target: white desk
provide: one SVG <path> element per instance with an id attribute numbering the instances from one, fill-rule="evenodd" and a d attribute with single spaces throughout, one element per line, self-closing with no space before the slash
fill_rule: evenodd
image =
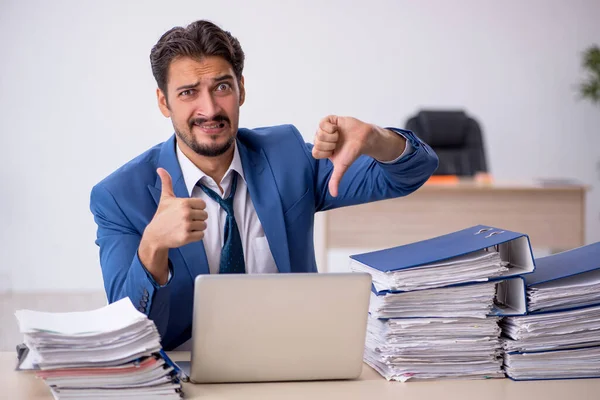
<path id="1" fill-rule="evenodd" d="M 468 399 L 489 400 L 593 400 L 600 399 L 600 379 L 522 382 L 516 382 L 506 379 L 399 383 L 395 382 L 388 382 L 365 364 L 361 377 L 357 380 L 346 381 L 293 382 L 279 383 L 231 384 L 184 384 L 185 399 L 263 400 L 267 399 L 288 400 L 348 399 L 399 400 L 438 400 L 464 400 Z M 33 373 L 13 371 L 16 360 L 15 353 L 0 353 L 0 398 L 13 400 L 26 399 L 52 399 L 49 390 L 41 380 L 36 379 Z M 179 361 L 190 357 L 188 353 L 172 353 L 172 358 Z"/>

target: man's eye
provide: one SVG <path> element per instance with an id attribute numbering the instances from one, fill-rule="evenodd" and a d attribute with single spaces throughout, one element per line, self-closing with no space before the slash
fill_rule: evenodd
<path id="1" fill-rule="evenodd" d="M 188 89 L 190 90 L 185 90 L 180 93 L 180 96 L 189 96 L 193 94 L 193 89 Z"/>
<path id="2" fill-rule="evenodd" d="M 222 83 L 217 86 L 217 90 L 220 91 L 228 90 L 230 87 L 231 86 L 227 83 Z"/>

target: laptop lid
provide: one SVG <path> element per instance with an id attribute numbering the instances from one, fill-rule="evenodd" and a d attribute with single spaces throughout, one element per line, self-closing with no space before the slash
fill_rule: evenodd
<path id="1" fill-rule="evenodd" d="M 371 275 L 364 273 L 344 273 L 322 274 L 305 274 L 207 275 L 196 276 L 195 284 L 190 381 L 199 383 L 218 382 L 244 382 L 343 379 L 352 379 L 361 375 L 371 284 Z"/>

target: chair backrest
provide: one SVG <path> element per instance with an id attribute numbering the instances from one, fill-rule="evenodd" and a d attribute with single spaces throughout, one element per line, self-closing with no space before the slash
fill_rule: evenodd
<path id="1" fill-rule="evenodd" d="M 479 124 L 464 112 L 465 111 L 421 111 L 415 116 L 410 118 L 406 124 L 406 129 L 410 130 L 432 147 L 439 157 L 439 166 L 435 174 L 442 175 L 472 176 L 479 172 L 487 172 L 487 165 L 482 134 Z"/>

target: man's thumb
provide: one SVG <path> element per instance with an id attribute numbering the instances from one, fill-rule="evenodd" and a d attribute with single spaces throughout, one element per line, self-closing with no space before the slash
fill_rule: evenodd
<path id="1" fill-rule="evenodd" d="M 334 164 L 333 171 L 329 181 L 329 191 L 332 197 L 337 197 L 339 185 L 342 178 L 348 167 L 345 165 L 338 165 Z"/>
<path id="2" fill-rule="evenodd" d="M 172 184 L 172 180 L 170 175 L 166 170 L 162 168 L 157 168 L 157 172 L 160 177 L 162 185 L 161 194 L 161 199 L 167 197 L 175 197 L 173 190 Z"/>

